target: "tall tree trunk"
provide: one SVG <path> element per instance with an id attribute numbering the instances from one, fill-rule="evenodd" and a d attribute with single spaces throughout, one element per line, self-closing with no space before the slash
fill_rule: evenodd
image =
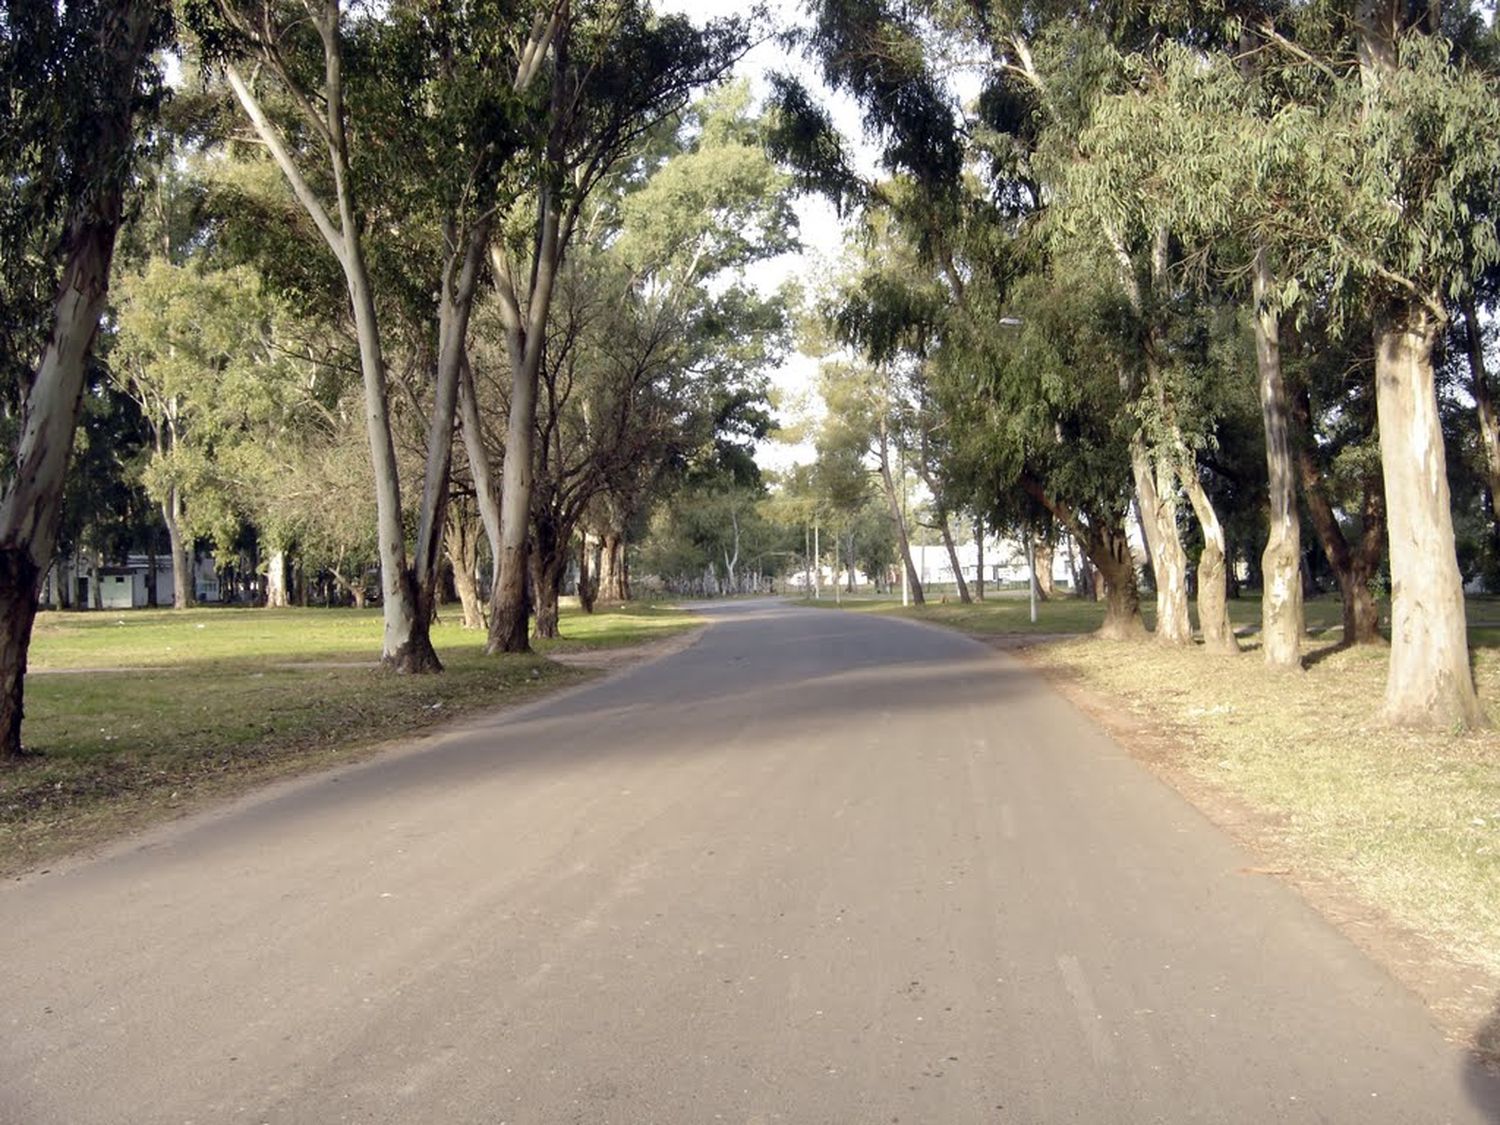
<path id="1" fill-rule="evenodd" d="M 1492 522 L 1500 526 L 1500 421 L 1489 380 L 1484 354 L 1482 331 L 1473 294 L 1469 291 L 1462 298 L 1467 357 L 1470 370 L 1470 392 L 1476 406 L 1481 444 L 1485 461 L 1486 482 L 1490 497 Z"/>
<path id="2" fill-rule="evenodd" d="M 170 485 L 167 497 L 161 505 L 164 521 L 167 529 L 172 562 L 173 602 L 174 609 L 184 609 L 195 605 L 194 564 L 192 544 L 186 541 L 182 527 L 183 519 L 182 495 L 176 485 Z"/>
<path id="3" fill-rule="evenodd" d="M 287 573 L 288 569 L 285 549 L 280 546 L 271 551 L 268 562 L 266 580 L 266 607 L 271 608 L 285 608 L 290 604 L 288 596 Z"/>
<path id="4" fill-rule="evenodd" d="M 96 83 L 101 100 L 90 117 L 91 139 L 71 170 L 74 182 L 87 187 L 71 204 L 62 243 L 63 272 L 51 306 L 51 329 L 33 377 L 24 389 L 16 441 L 0 494 L 0 701 L 0 761 L 21 756 L 25 672 L 40 583 L 54 550 L 67 467 L 82 401 L 86 365 L 106 299 L 110 267 L 122 211 L 124 185 L 129 166 L 140 73 L 160 9 L 146 0 L 122 0 L 102 7 L 97 28 Z"/>
<path id="5" fill-rule="evenodd" d="M 889 464 L 889 451 L 886 421 L 882 415 L 880 427 L 878 457 L 883 486 L 897 531 L 902 560 L 908 580 L 912 602 L 917 605 L 926 604 L 920 578 L 913 561 L 907 526 L 899 494 Z"/>
<path id="6" fill-rule="evenodd" d="M 1160 425 L 1174 430 L 1150 450 L 1143 430 L 1139 425 L 1130 440 L 1130 459 L 1139 514 L 1155 579 L 1157 611 L 1155 639 L 1170 645 L 1190 645 L 1193 640 L 1187 593 L 1187 560 L 1177 522 L 1178 504 L 1174 462 L 1165 452 L 1181 443 L 1170 421 L 1171 412 L 1160 370 L 1158 327 L 1151 323 L 1151 311 L 1124 241 L 1111 231 L 1120 280 L 1134 313 L 1148 325 L 1144 349 L 1144 386 L 1139 375 L 1123 368 L 1120 373 L 1121 387 L 1132 400 L 1144 394 L 1152 395 Z M 1163 225 L 1155 230 L 1151 250 L 1150 275 L 1153 286 L 1166 285 L 1169 262 L 1169 233 Z"/>
<path id="7" fill-rule="evenodd" d="M 570 230 L 564 226 L 559 188 L 544 176 L 538 195 L 536 237 L 530 261 L 526 301 L 522 303 L 503 249 L 491 247 L 492 268 L 501 316 L 504 323 L 512 377 L 505 458 L 502 473 L 499 573 L 492 594 L 488 652 L 529 652 L 526 576 L 529 565 L 528 537 L 535 477 L 534 448 L 538 385 L 551 301 Z M 567 38 L 561 34 L 554 45 L 552 107 L 564 105 L 571 94 L 565 79 Z M 555 131 L 548 141 L 545 162 L 552 168 L 564 167 L 561 136 Z"/>
<path id="8" fill-rule="evenodd" d="M 269 121 L 261 105 L 234 65 L 225 67 L 225 77 L 252 124 L 342 268 L 352 311 L 359 353 L 377 513 L 377 541 L 381 572 L 383 622 L 382 663 L 399 671 L 423 671 L 441 668 L 429 642 L 430 605 L 421 604 L 420 584 L 408 566 L 398 467 L 390 425 L 387 378 L 372 287 L 360 235 L 361 225 L 354 198 L 343 98 L 342 45 L 337 2 L 309 10 L 322 43 L 324 70 L 322 93 L 328 155 L 338 218 L 336 224 L 307 181 L 278 128 Z"/>
<path id="9" fill-rule="evenodd" d="M 984 587 L 985 583 L 984 570 L 985 565 L 984 542 L 985 531 L 983 516 L 976 513 L 974 523 L 977 557 L 977 566 L 975 588 L 975 599 L 980 602 L 984 602 Z"/>
<path id="10" fill-rule="evenodd" d="M 1255 253 L 1253 289 L 1255 338 L 1259 394 L 1265 438 L 1269 488 L 1268 541 L 1262 556 L 1262 648 L 1266 665 L 1279 670 L 1299 670 L 1301 666 L 1300 644 L 1306 625 L 1300 569 L 1301 554 L 1300 523 L 1297 507 L 1295 468 L 1289 430 L 1289 402 L 1281 364 L 1278 315 L 1270 305 L 1275 282 L 1264 246 Z"/>
<path id="11" fill-rule="evenodd" d="M 492 590 L 499 577 L 501 513 L 489 452 L 485 445 L 469 357 L 465 347 L 460 356 L 459 411 L 462 435 L 483 528 L 490 548 Z"/>
<path id="12" fill-rule="evenodd" d="M 1385 517 L 1382 484 L 1378 478 L 1364 481 L 1360 542 L 1351 548 L 1327 494 L 1317 461 L 1308 442 L 1303 440 L 1298 447 L 1298 465 L 1303 497 L 1314 529 L 1327 562 L 1340 588 L 1343 613 L 1343 644 L 1385 644 L 1385 638 L 1378 632 L 1378 609 L 1371 584 L 1384 554 Z M 1300 420 L 1305 428 L 1310 428 L 1310 405 L 1305 389 L 1299 397 Z"/>
<path id="13" fill-rule="evenodd" d="M 1414 303 L 1380 314 L 1375 327 L 1377 407 L 1388 522 L 1392 592 L 1391 650 L 1384 709 L 1385 718 L 1395 725 L 1474 728 L 1487 723 L 1473 684 L 1469 663 L 1462 581 L 1457 563 L 1443 440 L 1435 390 L 1433 351 L 1440 333 L 1429 312 Z"/>
<path id="14" fill-rule="evenodd" d="M 489 237 L 489 222 L 480 220 L 461 236 L 452 219 L 445 221 L 445 244 L 455 248 L 444 262 L 438 301 L 438 353 L 434 384 L 434 397 L 428 430 L 423 486 L 412 570 L 407 580 L 416 612 L 405 646 L 397 651 L 392 663 L 402 673 L 438 673 L 444 668 L 431 642 L 430 629 L 436 616 L 452 467 L 452 445 L 463 373 L 467 363 L 466 338 L 472 303 Z"/>
<path id="15" fill-rule="evenodd" d="M 1227 558 L 1226 541 L 1221 522 L 1199 478 L 1193 458 L 1189 454 L 1181 472 L 1182 480 L 1203 534 L 1204 546 L 1199 558 L 1197 577 L 1197 601 L 1200 625 L 1205 646 L 1209 651 L 1230 654 L 1238 653 L 1239 649 L 1227 608 Z"/>
<path id="16" fill-rule="evenodd" d="M 1161 460 L 1154 471 L 1143 435 L 1137 434 L 1131 439 L 1131 460 L 1143 532 L 1151 558 L 1156 588 L 1157 619 L 1154 636 L 1160 643 L 1186 645 L 1193 643 L 1187 592 L 1187 561 L 1178 527 L 1175 473 Z"/>
<path id="17" fill-rule="evenodd" d="M 484 629 L 483 608 L 478 588 L 477 575 L 479 557 L 478 544 L 481 531 L 469 510 L 453 504 L 448 513 L 445 546 L 452 569 L 455 590 L 461 604 L 463 629 L 472 630 Z"/>
<path id="18" fill-rule="evenodd" d="M 596 570 L 593 564 L 595 549 L 592 537 L 588 531 L 584 529 L 579 538 L 578 563 L 579 567 L 578 590 L 580 607 L 584 613 L 593 614 L 598 591 L 595 578 Z"/>
<path id="19" fill-rule="evenodd" d="M 957 591 L 961 604 L 972 604 L 973 600 L 963 574 L 962 569 L 951 532 L 950 524 L 946 513 L 939 513 L 939 527 L 955 578 Z"/>
<path id="20" fill-rule="evenodd" d="M 1039 534 L 1032 537 L 1032 558 L 1038 599 L 1042 601 L 1051 600 L 1055 592 L 1053 574 L 1055 551 L 1055 544 Z"/>
<path id="21" fill-rule="evenodd" d="M 532 551 L 531 574 L 535 600 L 535 630 L 538 638 L 554 639 L 559 636 L 559 601 L 562 577 L 566 564 L 566 553 L 560 550 L 544 550 L 539 546 Z"/>
<path id="22" fill-rule="evenodd" d="M 622 532 L 612 527 L 606 529 L 601 537 L 601 548 L 598 585 L 599 589 L 598 598 L 605 602 L 624 602 L 627 598 L 624 568 L 624 537 Z"/>

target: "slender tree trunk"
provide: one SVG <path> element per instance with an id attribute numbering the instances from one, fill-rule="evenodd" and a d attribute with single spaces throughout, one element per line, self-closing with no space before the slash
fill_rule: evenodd
<path id="1" fill-rule="evenodd" d="M 1487 487 L 1490 495 L 1492 522 L 1500 524 L 1500 448 L 1500 415 L 1497 411 L 1485 363 L 1482 333 L 1473 293 L 1466 293 L 1462 299 L 1467 355 L 1470 372 L 1470 391 L 1475 403 L 1482 449 L 1484 454 Z"/>
<path id="2" fill-rule="evenodd" d="M 271 552 L 268 562 L 266 580 L 266 607 L 271 608 L 286 608 L 289 604 L 287 577 L 287 557 L 284 549 L 278 547 Z"/>
<path id="3" fill-rule="evenodd" d="M 153 528 L 148 535 L 148 570 L 147 593 L 147 606 L 151 608 L 158 608 L 159 600 L 157 581 L 157 538 L 156 533 Z"/>
<path id="4" fill-rule="evenodd" d="M 974 526 L 976 539 L 977 567 L 975 587 L 975 597 L 977 601 L 984 602 L 985 570 L 984 540 L 985 532 L 983 516 L 976 513 L 974 521 Z"/>
<path id="5" fill-rule="evenodd" d="M 176 485 L 172 485 L 161 507 L 168 534 L 172 565 L 174 609 L 184 609 L 195 605 L 192 544 L 186 541 L 182 528 L 183 516 L 182 496 Z"/>
<path id="6" fill-rule="evenodd" d="M 501 513 L 489 452 L 484 444 L 483 431 L 468 353 L 465 347 L 460 354 L 459 411 L 462 435 L 483 528 L 490 547 L 491 569 L 491 590 L 499 578 Z"/>
<path id="7" fill-rule="evenodd" d="M 1324 489 L 1322 476 L 1311 449 L 1304 441 L 1298 448 L 1298 464 L 1303 496 L 1314 530 L 1329 566 L 1339 586 L 1342 600 L 1344 644 L 1386 644 L 1378 629 L 1378 610 L 1371 584 L 1384 553 L 1385 514 L 1381 481 L 1365 480 L 1362 510 L 1362 531 L 1358 547 L 1351 548 Z M 1304 420 L 1310 418 L 1310 407 L 1304 393 L 1302 411 Z"/>
<path id="8" fill-rule="evenodd" d="M 1296 502 L 1295 466 L 1289 430 L 1289 404 L 1280 358 L 1279 317 L 1269 304 L 1274 283 L 1266 250 L 1262 247 L 1255 253 L 1253 290 L 1255 339 L 1259 394 L 1266 445 L 1270 509 L 1267 544 L 1262 556 L 1262 648 L 1266 665 L 1281 670 L 1301 669 L 1300 643 L 1306 626 L 1300 570 L 1301 550 L 1299 517 Z"/>
<path id="9" fill-rule="evenodd" d="M 964 576 L 946 513 L 939 513 L 939 528 L 955 579 L 957 593 L 962 604 L 972 604 L 973 599 Z"/>
<path id="10" fill-rule="evenodd" d="M 924 605 L 925 601 L 920 578 L 913 561 L 907 526 L 902 508 L 900 496 L 890 469 L 888 443 L 885 421 L 882 416 L 878 451 L 880 472 L 886 496 L 897 531 L 902 560 L 909 583 L 911 600 L 915 605 Z"/>
<path id="11" fill-rule="evenodd" d="M 474 630 L 484 628 L 483 608 L 478 588 L 477 575 L 479 557 L 478 544 L 481 531 L 470 510 L 454 505 L 449 508 L 445 538 L 445 549 L 452 568 L 454 586 L 461 605 L 463 629 Z"/>
<path id="12" fill-rule="evenodd" d="M 330 217 L 247 84 L 233 65 L 224 68 L 227 81 L 259 136 L 273 156 L 295 194 L 316 225 L 342 268 L 355 325 L 363 385 L 366 427 L 370 449 L 377 513 L 377 539 L 381 573 L 383 621 L 382 664 L 402 672 L 433 669 L 436 661 L 428 636 L 430 605 L 421 605 L 419 584 L 408 567 L 398 467 L 390 425 L 387 381 L 375 303 L 360 235 L 360 223 L 354 199 L 343 108 L 342 44 L 337 3 L 310 13 L 324 50 L 324 97 L 330 170 L 336 199 L 338 223 Z"/>
<path id="13" fill-rule="evenodd" d="M 580 605 L 583 612 L 590 614 L 594 612 L 597 590 L 594 577 L 595 571 L 592 562 L 594 551 L 591 535 L 585 530 L 580 535 L 578 557 L 579 569 L 578 590 Z"/>
<path id="14" fill-rule="evenodd" d="M 1204 546 L 1199 558 L 1197 577 L 1197 601 L 1200 625 L 1205 646 L 1209 651 L 1230 654 L 1238 653 L 1239 648 L 1227 608 L 1227 553 L 1225 537 L 1221 522 L 1197 474 L 1197 469 L 1189 455 L 1189 463 L 1184 464 L 1181 475 L 1186 491 L 1202 530 Z"/>
<path id="15" fill-rule="evenodd" d="M 1051 600 L 1055 591 L 1054 587 L 1053 570 L 1055 551 L 1055 545 L 1040 534 L 1032 537 L 1032 558 L 1038 599 L 1042 601 Z"/>
<path id="16" fill-rule="evenodd" d="M 1131 439 L 1131 460 L 1142 527 L 1152 562 L 1156 588 L 1157 618 L 1154 639 L 1166 644 L 1185 645 L 1193 643 L 1186 581 L 1187 561 L 1177 523 L 1176 475 L 1163 463 L 1158 464 L 1155 472 L 1143 436 L 1138 433 Z"/>
<path id="17" fill-rule="evenodd" d="M 1413 304 L 1379 316 L 1375 332 L 1377 404 L 1388 521 L 1392 591 L 1391 649 L 1384 714 L 1393 725 L 1472 728 L 1487 724 L 1470 671 L 1462 581 L 1457 564 L 1443 439 L 1437 403 L 1432 355 L 1440 330 L 1427 312 Z"/>
<path id="18" fill-rule="evenodd" d="M 540 638 L 553 639 L 559 636 L 559 603 L 561 584 L 567 556 L 564 551 L 557 549 L 542 550 L 540 544 L 533 552 L 531 570 L 535 601 L 535 623 L 536 635 Z M 542 538 L 538 536 L 539 545 Z"/>

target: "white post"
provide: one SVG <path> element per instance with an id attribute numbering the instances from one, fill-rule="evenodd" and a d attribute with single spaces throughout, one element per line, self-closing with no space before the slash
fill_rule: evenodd
<path id="1" fill-rule="evenodd" d="M 910 570 L 903 559 L 901 566 L 902 584 L 902 607 L 910 606 Z"/>
<path id="2" fill-rule="evenodd" d="M 1032 538 L 1028 532 L 1025 538 L 1029 577 L 1030 623 L 1037 624 L 1037 592 L 1038 586 L 1035 565 L 1034 543 Z"/>

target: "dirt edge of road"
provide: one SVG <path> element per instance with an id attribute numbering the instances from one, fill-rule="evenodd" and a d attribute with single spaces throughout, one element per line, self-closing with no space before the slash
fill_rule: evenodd
<path id="1" fill-rule="evenodd" d="M 1337 879 L 1295 865 L 1278 844 L 1272 817 L 1230 793 L 1203 781 L 1178 764 L 1176 749 L 1187 736 L 1169 720 L 1144 720 L 1113 698 L 1083 686 L 1048 662 L 1038 648 L 1057 638 L 1041 635 L 989 635 L 968 633 L 971 638 L 1021 660 L 1121 746 L 1260 861 L 1244 870 L 1246 877 L 1274 877 L 1286 883 L 1367 956 L 1423 1001 L 1448 1039 L 1473 1053 L 1483 1064 L 1500 1074 L 1500 1012 L 1496 1012 L 1496 998 L 1500 993 L 1500 976 L 1450 956 L 1441 946 L 1357 896 Z"/>

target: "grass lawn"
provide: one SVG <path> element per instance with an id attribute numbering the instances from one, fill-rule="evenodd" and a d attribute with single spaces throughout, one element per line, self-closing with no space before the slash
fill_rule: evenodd
<path id="1" fill-rule="evenodd" d="M 381 740 L 422 730 L 469 712 L 515 703 L 587 678 L 591 673 L 549 660 L 547 654 L 632 645 L 691 629 L 699 622 L 689 613 L 644 603 L 589 615 L 564 609 L 561 640 L 539 643 L 537 656 L 486 657 L 483 636 L 446 621 L 434 629 L 434 642 L 447 669 L 441 676 L 397 677 L 377 667 L 382 625 L 379 610 L 319 609 L 213 609 L 41 614 L 37 621 L 27 678 L 25 742 L 36 755 L 0 772 L 0 872 L 13 873 L 185 808 L 204 797 L 232 793 L 271 778 L 351 759 Z"/>
<path id="2" fill-rule="evenodd" d="M 1468 606 L 1477 685 L 1497 730 L 1480 733 L 1392 731 L 1379 723 L 1387 663 L 1384 649 L 1340 649 L 1338 599 L 1322 598 L 1308 604 L 1307 670 L 1290 676 L 1265 670 L 1254 634 L 1241 637 L 1246 653 L 1236 658 L 1080 637 L 1034 645 L 1026 650 L 1028 660 L 1083 688 L 1135 727 L 1168 736 L 1153 745 L 1152 763 L 1255 811 L 1258 839 L 1297 874 L 1330 879 L 1463 961 L 1500 975 L 1500 630 L 1500 601 L 1474 598 Z M 1063 599 L 1041 605 L 1038 625 L 1030 625 L 1025 597 L 1005 595 L 982 605 L 941 604 L 905 609 L 889 601 L 845 600 L 850 609 L 901 615 L 977 633 L 1086 633 L 1100 622 L 1102 606 Z M 1245 598 L 1231 606 L 1237 624 L 1259 623 L 1259 601 Z"/>

